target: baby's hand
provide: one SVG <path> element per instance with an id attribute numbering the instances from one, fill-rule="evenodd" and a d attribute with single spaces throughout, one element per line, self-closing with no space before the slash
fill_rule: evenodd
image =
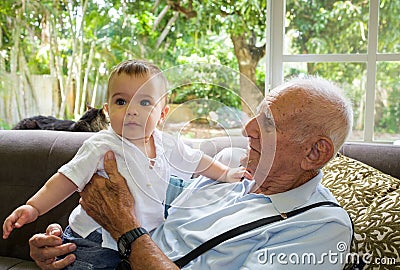
<path id="1" fill-rule="evenodd" d="M 11 232 L 14 228 L 20 228 L 24 225 L 28 223 L 32 222 L 38 218 L 39 214 L 38 210 L 32 206 L 28 205 L 23 205 L 14 210 L 11 215 L 7 217 L 3 224 L 3 239 L 7 239 Z"/>
<path id="2" fill-rule="evenodd" d="M 252 179 L 253 179 L 252 175 L 243 167 L 239 167 L 237 168 L 229 168 L 223 180 L 222 178 L 223 183 L 224 182 L 238 182 L 242 180 L 243 178 Z"/>

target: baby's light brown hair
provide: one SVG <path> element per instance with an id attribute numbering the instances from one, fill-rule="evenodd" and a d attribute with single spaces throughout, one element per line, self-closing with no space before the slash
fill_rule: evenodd
<path id="1" fill-rule="evenodd" d="M 144 60 L 130 59 L 132 60 L 127 60 L 120 63 L 112 69 L 108 81 L 106 99 L 108 100 L 110 96 L 109 87 L 110 81 L 115 75 L 119 75 L 123 73 L 132 76 L 147 76 L 155 78 L 162 80 L 163 84 L 164 92 L 165 92 L 164 96 L 165 106 L 168 102 L 167 87 L 167 81 L 160 68 L 152 63 L 148 61 Z"/>

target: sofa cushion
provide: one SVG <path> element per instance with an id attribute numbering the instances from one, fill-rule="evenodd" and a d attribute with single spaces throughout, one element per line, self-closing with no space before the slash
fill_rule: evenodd
<path id="1" fill-rule="evenodd" d="M 23 204 L 36 192 L 40 189 L 43 185 L 57 170 L 60 167 L 72 158 L 84 140 L 88 138 L 92 134 L 81 132 L 75 132 L 32 130 L 6 130 L 0 132 L 0 217 L 1 223 L 17 207 Z M 0 239 L 0 256 L 9 257 L 13 257 L 30 261 L 28 240 L 34 233 L 44 232 L 47 226 L 51 223 L 60 223 L 65 228 L 70 212 L 78 205 L 79 195 L 76 193 L 56 207 L 47 213 L 41 216 L 35 221 L 17 230 L 13 231 L 8 240 Z"/>
<path id="2" fill-rule="evenodd" d="M 16 258 L 8 257 L 0 257 L 0 269 L 15 270 L 38 270 L 40 269 L 34 262 L 30 261 L 28 261 Z"/>
<path id="3" fill-rule="evenodd" d="M 324 173 L 323 184 L 331 190 L 338 200 L 341 205 L 345 208 L 353 220 L 355 231 L 354 238 L 351 249 L 352 254 L 359 254 L 358 259 L 366 262 L 366 269 L 376 269 L 380 266 L 384 269 L 388 269 L 395 264 L 400 262 L 400 180 L 379 171 L 361 162 L 339 154 L 323 169 Z"/>

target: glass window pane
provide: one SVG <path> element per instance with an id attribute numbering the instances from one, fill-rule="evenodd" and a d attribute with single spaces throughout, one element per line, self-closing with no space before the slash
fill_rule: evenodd
<path id="1" fill-rule="evenodd" d="M 189 84 L 174 88 L 170 96 L 170 111 L 162 125 L 162 130 L 171 134 L 175 134 L 187 138 L 210 138 L 222 136 L 233 136 L 241 135 L 242 126 L 246 123 L 249 118 L 246 114 L 241 111 L 241 100 L 237 92 L 238 90 L 219 87 L 215 85 L 199 83 Z"/>
<path id="2" fill-rule="evenodd" d="M 393 141 L 400 140 L 400 84 L 399 80 L 400 76 L 400 62 L 383 62 L 378 64 L 377 69 L 376 99 L 375 106 L 375 119 L 374 140 Z"/>
<path id="3" fill-rule="evenodd" d="M 240 136 L 242 128 L 247 121 L 255 114 L 256 109 L 263 98 L 263 90 L 254 85 L 249 79 L 239 72 L 233 69 L 224 66 L 204 63 L 196 63 L 174 67 L 165 71 L 164 74 L 169 83 L 169 95 L 170 111 L 162 125 L 163 131 L 189 138 L 210 138 L 220 136 Z M 245 88 L 245 92 L 240 90 Z"/>
<path id="4" fill-rule="evenodd" d="M 304 74 L 317 75 L 330 80 L 333 81 L 344 89 L 345 93 L 349 98 L 353 104 L 354 118 L 353 127 L 353 131 L 349 139 L 353 141 L 360 141 L 364 139 L 363 131 L 364 129 L 365 94 L 366 74 L 366 63 L 284 63 L 284 74 L 285 78 L 295 75 Z"/>
<path id="5" fill-rule="evenodd" d="M 284 51 L 285 54 L 317 54 L 366 53 L 367 49 L 368 27 L 369 1 L 360 0 L 354 1 L 334 1 L 318 0 L 312 1 L 286 0 L 286 39 Z"/>
<path id="6" fill-rule="evenodd" d="M 379 23 L 378 51 L 382 53 L 400 53 L 400 31 L 399 33 L 400 25 L 400 1 L 387 1 L 381 0 L 380 4 Z"/>

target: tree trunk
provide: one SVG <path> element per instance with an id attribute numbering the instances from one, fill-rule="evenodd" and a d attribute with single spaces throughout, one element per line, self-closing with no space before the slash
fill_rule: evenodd
<path id="1" fill-rule="evenodd" d="M 82 114 L 86 109 L 86 98 L 88 91 L 89 78 L 89 74 L 92 68 L 92 60 L 93 62 L 95 44 L 96 44 L 95 40 L 94 39 L 91 43 L 91 45 L 88 59 L 87 64 L 86 70 L 84 76 L 82 91 L 81 101 L 79 113 Z"/>
<path id="2" fill-rule="evenodd" d="M 263 95 L 262 91 L 257 87 L 256 82 L 256 69 L 259 61 L 265 54 L 265 46 L 257 47 L 246 40 L 246 34 L 237 35 L 233 34 L 230 36 L 234 46 L 234 51 L 236 56 L 238 60 L 239 70 L 241 75 L 240 78 L 240 94 L 242 102 L 242 111 L 246 113 L 250 116 L 254 114 L 257 107 L 260 102 L 261 102 Z"/>
<path id="3" fill-rule="evenodd" d="M 168 22 L 166 26 L 162 32 L 156 43 L 156 49 L 158 49 L 168 34 L 172 26 L 178 18 L 179 16 L 179 12 L 177 11 L 175 11 L 173 16 Z"/>
<path id="4" fill-rule="evenodd" d="M 28 68 L 28 65 L 26 61 L 25 56 L 23 51 L 21 51 L 19 57 L 19 71 L 20 69 L 21 82 L 23 86 L 24 92 L 24 96 L 25 114 L 30 115 L 40 111 L 39 108 L 38 101 L 32 81 L 30 72 Z"/>
<path id="5" fill-rule="evenodd" d="M 80 41 L 78 32 L 81 33 L 81 38 L 82 42 L 81 46 L 83 46 L 83 33 L 84 33 L 83 29 L 84 25 L 87 6 L 88 1 L 83 1 L 81 24 L 74 27 L 72 17 L 74 17 L 73 10 L 70 9 L 69 5 L 67 5 L 68 11 L 68 16 L 69 22 L 71 26 L 72 48 L 72 53 L 70 61 L 68 65 L 68 74 L 66 82 L 65 93 L 62 97 L 62 101 L 60 111 L 60 116 L 64 117 L 65 111 L 67 104 L 73 104 L 68 109 L 69 112 L 74 112 L 74 99 L 81 97 L 78 95 L 71 95 L 71 91 L 74 89 L 73 80 L 74 78 L 79 81 L 74 83 L 80 85 L 81 59 L 77 60 L 79 51 L 78 42 Z M 73 102 L 66 102 L 72 96 Z M 74 66 L 76 67 L 76 71 L 74 70 Z M 79 74 L 74 74 L 75 71 Z M 79 61 L 79 63 L 76 62 Z"/>
<path id="6" fill-rule="evenodd" d="M 12 38 L 14 42 L 10 52 L 10 68 L 11 78 L 15 78 L 15 83 L 10 90 L 10 99 L 9 106 L 13 106 L 13 100 L 15 100 L 16 109 L 18 113 L 17 119 L 21 119 L 24 115 L 24 111 L 21 111 L 21 104 L 19 101 L 19 96 L 15 93 L 20 93 L 21 89 L 21 82 L 20 77 L 18 74 L 18 56 L 20 47 L 21 21 L 21 14 L 20 10 L 16 10 L 16 16 L 14 25 L 15 27 L 12 32 Z M 11 108 L 12 107 L 8 108 L 10 112 L 15 111 Z"/>
<path id="7" fill-rule="evenodd" d="M 164 17 L 168 11 L 170 6 L 168 5 L 166 5 L 159 15 L 158 15 L 156 20 L 155 20 L 153 25 L 152 30 L 155 31 L 158 25 Z"/>
<path id="8" fill-rule="evenodd" d="M 90 102 L 91 107 L 95 107 L 96 103 L 97 94 L 98 84 L 100 72 L 98 71 L 94 74 L 96 74 L 95 81 L 92 91 L 91 98 L 91 104 Z"/>
<path id="9" fill-rule="evenodd" d="M 54 21 L 51 20 L 50 29 L 50 58 L 54 60 L 49 62 L 54 67 L 50 69 L 52 75 L 56 76 L 57 80 L 57 87 L 53 89 L 53 111 L 55 116 L 60 117 L 60 111 L 62 96 L 65 95 L 65 89 L 64 78 L 62 72 L 62 64 L 60 60 L 61 58 L 58 48 L 58 38 Z"/>

